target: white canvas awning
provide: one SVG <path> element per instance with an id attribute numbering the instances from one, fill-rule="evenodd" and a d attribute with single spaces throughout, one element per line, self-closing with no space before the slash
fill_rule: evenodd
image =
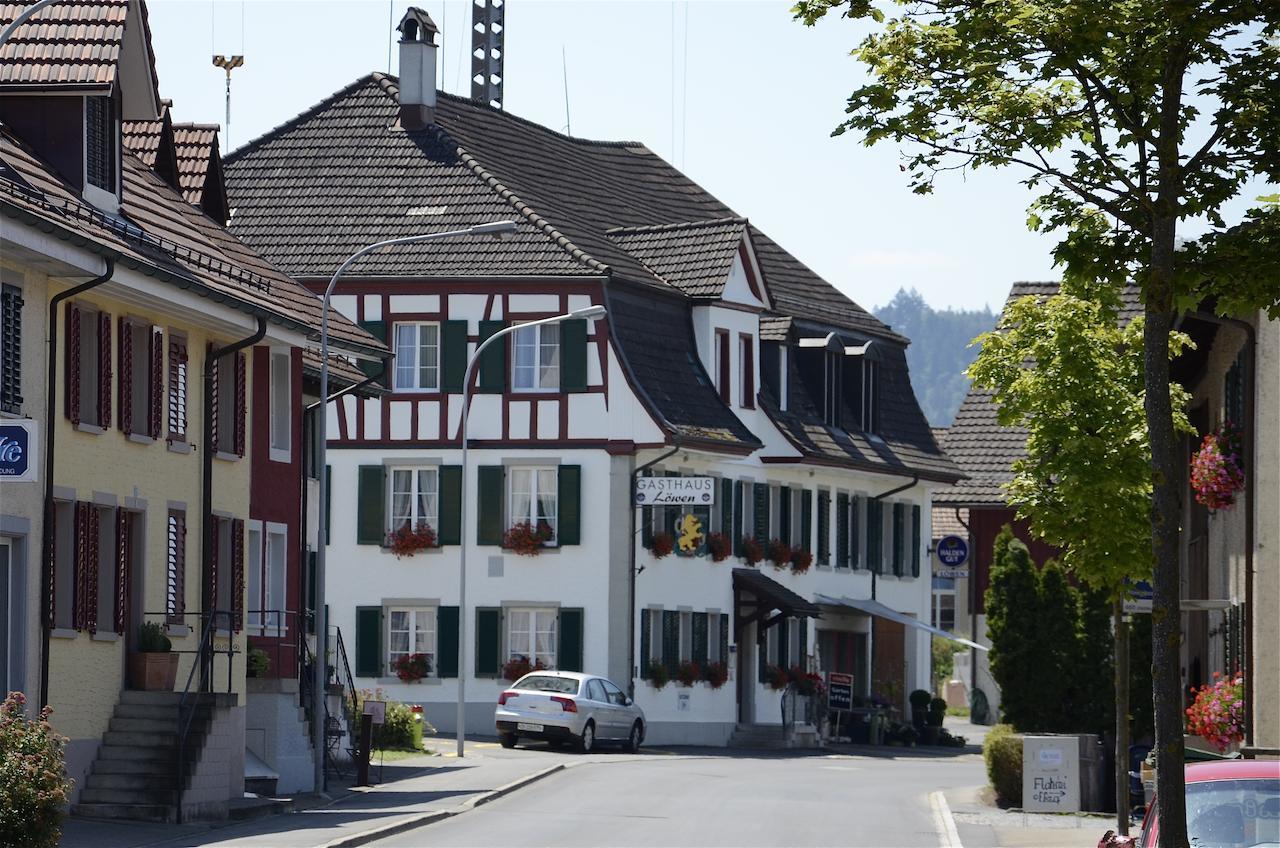
<path id="1" fill-rule="evenodd" d="M 988 647 L 932 626 L 915 618 L 899 612 L 877 601 L 868 599 L 851 599 L 847 597 L 838 598 L 819 594 L 815 596 L 815 602 L 821 605 L 849 608 L 915 628 L 978 650 L 987 651 Z"/>

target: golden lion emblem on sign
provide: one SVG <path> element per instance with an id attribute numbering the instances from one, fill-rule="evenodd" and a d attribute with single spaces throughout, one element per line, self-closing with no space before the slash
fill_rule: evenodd
<path id="1" fill-rule="evenodd" d="M 699 517 L 691 513 L 681 516 L 677 523 L 677 529 L 680 534 L 677 541 L 679 549 L 684 552 L 692 552 L 697 550 L 702 544 L 704 540 L 701 521 Z"/>

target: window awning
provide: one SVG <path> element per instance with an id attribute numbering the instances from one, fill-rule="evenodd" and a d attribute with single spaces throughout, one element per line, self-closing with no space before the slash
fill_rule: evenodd
<path id="1" fill-rule="evenodd" d="M 983 651 L 989 650 L 987 647 L 973 641 L 956 636 L 946 631 L 894 610 L 877 601 L 868 599 L 861 600 L 844 597 L 836 598 L 820 594 L 816 596 L 817 603 L 823 605 L 848 608 L 879 617 L 931 633 L 933 635 Z"/>
<path id="2" fill-rule="evenodd" d="M 734 568 L 732 574 L 734 590 L 748 591 L 760 601 L 762 606 L 768 605 L 790 617 L 821 617 L 821 612 L 818 606 L 810 602 L 776 581 L 757 571 L 745 568 Z"/>

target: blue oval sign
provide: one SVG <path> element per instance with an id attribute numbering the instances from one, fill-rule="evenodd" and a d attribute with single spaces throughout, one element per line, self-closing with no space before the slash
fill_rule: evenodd
<path id="1" fill-rule="evenodd" d="M 959 566 L 967 561 L 969 553 L 967 541 L 958 536 L 950 535 L 943 538 L 938 542 L 936 552 L 940 562 L 944 565 L 950 567 Z"/>

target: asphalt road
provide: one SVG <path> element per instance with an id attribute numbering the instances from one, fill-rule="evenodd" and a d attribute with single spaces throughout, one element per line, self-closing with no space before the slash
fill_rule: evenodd
<path id="1" fill-rule="evenodd" d="M 982 764 L 976 756 L 936 759 L 907 758 L 899 759 L 834 755 L 798 757 L 650 753 L 646 756 L 587 761 L 465 814 L 372 844 L 383 846 L 597 846 L 767 846 L 836 845 L 884 848 L 935 848 L 951 845 L 929 796 L 934 791 L 983 784 Z M 974 848 L 981 842 L 970 840 L 963 845 Z"/>

